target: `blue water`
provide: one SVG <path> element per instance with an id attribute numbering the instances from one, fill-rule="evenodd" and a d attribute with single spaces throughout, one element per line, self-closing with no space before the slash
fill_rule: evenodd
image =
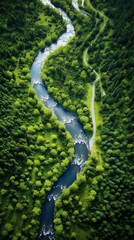
<path id="1" fill-rule="evenodd" d="M 43 51 L 39 51 L 39 52 L 31 67 L 31 83 L 36 92 L 38 96 L 43 102 L 45 106 L 52 110 L 54 115 L 56 115 L 58 120 L 64 124 L 66 128 L 70 133 L 74 141 L 74 157 L 71 164 L 67 168 L 64 174 L 60 176 L 57 182 L 53 187 L 47 197 L 43 205 L 40 220 L 40 231 L 38 239 L 46 240 L 49 239 L 55 239 L 54 234 L 54 227 L 53 223 L 54 217 L 54 212 L 55 200 L 59 198 L 62 192 L 62 189 L 70 186 L 74 182 L 76 178 L 78 173 L 82 170 L 85 161 L 87 160 L 89 152 L 89 140 L 81 124 L 77 118 L 73 113 L 67 111 L 54 100 L 49 94 L 41 79 L 41 70 L 46 58 L 53 52 L 58 48 L 67 44 L 67 43 L 75 34 L 74 28 L 70 20 L 66 14 L 62 10 L 58 9 L 63 18 L 67 23 L 67 29 L 65 33 L 56 41 L 58 42 L 53 43 L 49 46 L 45 47 Z M 52 4 L 48 1 L 42 0 L 44 4 L 49 2 L 49 5 L 54 8 Z"/>

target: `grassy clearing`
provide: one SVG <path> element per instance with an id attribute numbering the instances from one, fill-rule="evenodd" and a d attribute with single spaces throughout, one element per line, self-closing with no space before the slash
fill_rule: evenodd
<path id="1" fill-rule="evenodd" d="M 100 114 L 100 107 L 101 103 L 99 102 L 95 102 L 95 107 L 94 111 L 95 110 L 96 126 L 96 134 L 94 143 L 92 148 L 92 152 L 91 155 L 95 157 L 97 160 L 98 158 L 98 164 L 101 164 L 102 166 L 103 162 L 103 161 L 101 157 L 99 144 L 101 139 L 100 138 L 101 127 L 103 123 L 102 114 Z"/>
<path id="2" fill-rule="evenodd" d="M 94 111 L 95 111 L 96 127 L 97 131 L 96 129 L 96 134 L 94 143 L 92 149 L 92 153 L 90 154 L 98 159 L 98 163 L 101 164 L 103 163 L 100 153 L 99 143 L 100 139 L 100 130 L 103 123 L 102 115 L 100 113 L 100 107 L 101 103 L 97 102 L 94 103 L 95 108 Z M 92 97 L 92 86 L 93 85 L 89 84 L 88 85 L 87 99 L 86 102 L 87 106 L 90 110 L 91 101 Z M 86 49 L 83 54 L 83 60 L 86 65 L 88 64 L 88 58 L 87 49 Z M 101 87 L 101 91 L 103 91 L 102 86 Z M 98 74 L 96 74 L 96 77 L 98 77 Z M 101 81 L 100 82 L 101 84 Z"/>
<path id="3" fill-rule="evenodd" d="M 96 134 L 94 143 L 92 148 L 92 152 L 91 155 L 98 159 L 98 164 L 101 164 L 102 166 L 103 163 L 100 152 L 99 141 L 100 143 L 100 133 L 101 127 L 103 123 L 102 115 L 100 113 L 100 107 L 101 103 L 97 102 L 95 102 L 94 105 L 95 116 L 96 124 Z M 92 85 L 90 84 L 88 84 L 87 98 L 86 103 L 88 108 L 90 109 L 91 105 L 92 93 Z M 85 57 L 85 59 L 88 59 L 87 53 L 85 50 L 83 57 Z M 85 55 L 86 53 L 86 57 Z M 88 193 L 88 190 L 87 191 Z"/>
<path id="4" fill-rule="evenodd" d="M 86 66 L 88 66 L 89 57 L 87 53 L 88 52 L 88 48 L 86 48 L 83 53 L 83 61 Z"/>
<path id="5" fill-rule="evenodd" d="M 100 152 L 99 141 L 100 143 L 100 135 L 101 127 L 103 123 L 102 115 L 100 113 L 100 107 L 101 103 L 97 102 L 95 102 L 94 105 L 95 116 L 96 124 L 96 134 L 94 143 L 92 148 L 92 152 L 91 155 L 98 159 L 98 164 L 100 164 L 102 165 L 103 163 Z M 87 5 L 91 8 L 91 10 L 95 12 L 95 13 L 99 12 L 99 13 L 103 18 L 103 22 L 101 23 L 99 32 L 96 37 L 92 42 L 92 43 L 96 41 L 96 40 L 102 31 L 103 32 L 106 25 L 108 21 L 108 19 L 105 15 L 105 14 L 98 11 L 93 7 L 90 1 L 91 0 L 86 0 L 85 3 Z M 86 103 L 88 107 L 89 109 L 90 107 L 92 95 L 92 85 L 90 84 L 88 84 L 88 90 Z M 91 67 L 88 63 L 89 58 L 88 53 L 88 48 L 84 51 L 83 56 L 83 61 L 85 65 Z M 101 92 L 103 93 L 102 84 L 100 79 Z M 98 78 L 98 74 L 96 72 L 96 78 Z"/>
<path id="6" fill-rule="evenodd" d="M 92 95 L 92 85 L 88 83 L 87 86 L 88 86 L 87 97 L 86 104 L 88 108 L 90 108 Z"/>

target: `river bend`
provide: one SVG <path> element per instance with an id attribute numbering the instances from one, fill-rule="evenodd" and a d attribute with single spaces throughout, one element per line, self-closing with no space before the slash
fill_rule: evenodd
<path id="1" fill-rule="evenodd" d="M 42 3 L 46 5 L 47 4 L 52 8 L 59 12 L 59 13 L 66 22 L 66 32 L 61 35 L 57 41 L 46 47 L 44 47 L 43 51 L 39 51 L 31 67 L 31 83 L 36 92 L 38 96 L 43 102 L 45 106 L 52 110 L 54 115 L 56 115 L 58 120 L 64 124 L 66 128 L 70 133 L 74 141 L 74 156 L 71 164 L 67 168 L 64 174 L 60 177 L 47 196 L 45 203 L 43 204 L 41 216 L 40 221 L 40 232 L 38 238 L 44 240 L 51 239 L 55 239 L 54 234 L 54 227 L 53 223 L 54 217 L 54 210 L 55 200 L 59 198 L 61 194 L 63 188 L 67 188 L 74 182 L 76 178 L 78 173 L 82 170 L 85 161 L 87 160 L 90 149 L 89 146 L 89 140 L 81 124 L 75 115 L 67 111 L 54 100 L 48 92 L 42 81 L 41 74 L 41 70 L 46 59 L 49 55 L 62 46 L 65 46 L 75 35 L 75 31 L 71 21 L 67 15 L 64 11 L 60 9 L 55 7 L 49 0 L 42 0 Z M 78 0 L 73 0 L 72 3 L 76 10 L 81 12 L 83 14 L 87 14 L 78 8 Z"/>

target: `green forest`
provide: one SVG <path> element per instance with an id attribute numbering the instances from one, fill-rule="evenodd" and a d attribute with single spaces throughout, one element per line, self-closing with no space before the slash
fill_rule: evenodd
<path id="1" fill-rule="evenodd" d="M 67 45 L 58 49 L 48 57 L 43 66 L 41 74 L 43 82 L 51 96 L 63 107 L 77 116 L 86 132 L 89 140 L 93 132 L 93 126 L 90 107 L 93 83 L 96 79 L 94 108 L 96 121 L 96 135 L 92 150 L 82 170 L 78 175 L 76 181 L 69 187 L 63 190 L 59 199 L 55 202 L 54 225 L 56 240 L 131 240 L 134 236 L 133 226 L 134 222 L 134 207 L 133 203 L 134 193 L 133 161 L 134 157 L 134 47 L 134 33 L 133 29 L 134 19 L 134 0 L 85 0 L 83 5 L 82 0 L 78 0 L 79 8 L 87 12 L 89 16 L 82 14 L 76 10 L 72 4 L 72 0 L 50 0 L 56 7 L 64 10 L 70 18 L 75 29 L 75 35 Z M 37 239 L 39 233 L 41 209 L 47 195 L 60 176 L 65 172 L 74 155 L 74 143 L 72 137 L 63 124 L 59 122 L 51 110 L 44 106 L 43 102 L 39 99 L 31 84 L 30 68 L 38 52 L 57 40 L 66 30 L 66 23 L 57 11 L 37 0 L 0 0 L 0 45 L 0 158 L 0 240 L 32 240 Z"/>

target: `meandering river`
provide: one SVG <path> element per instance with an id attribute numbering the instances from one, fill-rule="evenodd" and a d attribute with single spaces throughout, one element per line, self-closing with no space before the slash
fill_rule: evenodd
<path id="1" fill-rule="evenodd" d="M 48 92 L 42 81 L 41 76 L 41 70 L 46 59 L 49 55 L 62 46 L 65 46 L 75 35 L 75 31 L 73 25 L 71 21 L 65 12 L 60 9 L 55 7 L 49 0 L 42 0 L 42 4 L 48 4 L 52 8 L 57 10 L 64 20 L 66 20 L 66 32 L 61 35 L 57 41 L 57 42 L 53 43 L 49 46 L 45 47 L 43 51 L 39 51 L 31 67 L 31 83 L 36 92 L 38 96 L 43 102 L 46 107 L 50 108 L 57 117 L 58 120 L 64 124 L 74 140 L 74 151 L 75 149 L 74 157 L 71 164 L 67 168 L 64 174 L 60 176 L 58 180 L 51 190 L 46 199 L 45 203 L 43 204 L 40 223 L 40 231 L 38 239 L 42 239 L 44 240 L 51 239 L 55 239 L 54 234 L 54 228 L 53 224 L 54 214 L 54 210 L 55 200 L 59 198 L 61 194 L 63 188 L 67 188 L 74 182 L 76 178 L 78 173 L 82 170 L 85 161 L 87 160 L 90 149 L 89 144 L 89 140 L 81 124 L 75 115 L 70 112 L 68 112 L 53 99 Z M 76 10 L 81 12 L 82 14 L 86 14 L 86 12 L 82 12 L 79 8 L 77 0 L 73 0 L 72 3 Z M 92 104 L 94 104 L 94 96 L 93 94 L 92 100 Z M 92 93 L 94 94 L 94 89 Z"/>

